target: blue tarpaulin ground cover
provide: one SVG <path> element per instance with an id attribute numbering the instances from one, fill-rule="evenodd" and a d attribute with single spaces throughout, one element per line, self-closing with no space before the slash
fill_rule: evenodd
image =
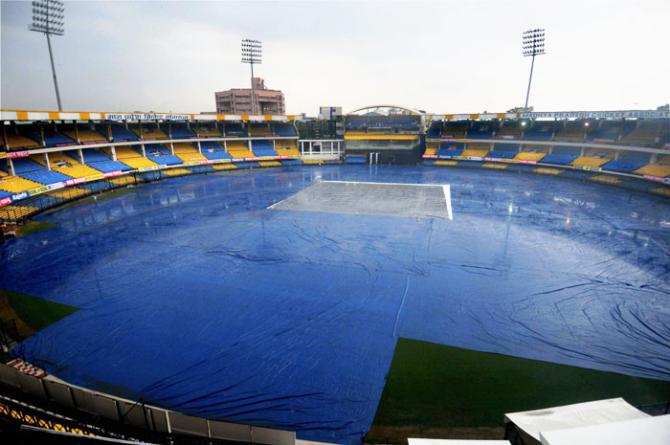
<path id="1" fill-rule="evenodd" d="M 544 176 L 480 170 L 345 165 L 239 171 L 175 178 L 141 186 L 129 193 L 42 214 L 36 219 L 58 223 L 58 227 L 4 243 L 0 248 L 0 287 L 79 307 L 79 311 L 29 338 L 12 351 L 67 381 L 192 414 L 217 419 L 296 430 L 299 438 L 342 443 L 358 443 L 372 422 L 397 339 L 403 337 L 670 381 L 670 201 L 664 198 L 593 183 Z M 449 185 L 454 219 L 274 209 L 267 208 L 323 180 L 363 182 Z"/>

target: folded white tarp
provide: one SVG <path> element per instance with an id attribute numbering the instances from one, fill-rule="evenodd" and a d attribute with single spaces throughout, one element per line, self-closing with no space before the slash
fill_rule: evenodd
<path id="1" fill-rule="evenodd" d="M 544 432 L 590 426 L 606 423 L 637 419 L 649 417 L 648 415 L 629 404 L 621 398 L 603 400 L 556 407 L 538 410 L 505 414 L 505 421 L 513 423 L 520 429 L 540 442 L 540 432 Z"/>
<path id="2" fill-rule="evenodd" d="M 670 414 L 656 417 L 650 416 L 645 418 L 616 422 L 606 423 L 592 426 L 551 431 L 541 432 L 541 444 L 546 445 L 598 445 L 602 444 L 613 445 L 670 445 Z"/>
<path id="3" fill-rule="evenodd" d="M 511 445 L 509 441 L 505 440 L 478 440 L 446 439 L 430 439 L 412 438 L 408 438 L 408 444 L 411 445 Z"/>

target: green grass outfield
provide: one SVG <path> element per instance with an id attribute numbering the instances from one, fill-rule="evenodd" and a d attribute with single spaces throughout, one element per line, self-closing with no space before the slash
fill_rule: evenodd
<path id="1" fill-rule="evenodd" d="M 477 437 L 476 429 L 489 430 L 502 428 L 504 412 L 522 411 L 607 398 L 622 397 L 634 405 L 645 405 L 670 401 L 670 382 L 632 377 L 624 375 L 469 350 L 401 338 L 398 343 L 372 428 L 366 439 L 370 442 L 378 442 L 381 438 L 420 437 L 427 431 L 442 432 L 471 429 L 476 432 L 469 437 Z"/>
<path id="2" fill-rule="evenodd" d="M 22 340 L 36 332 L 43 329 L 78 310 L 76 307 L 49 301 L 16 292 L 13 292 L 0 289 L 0 313 L 4 322 L 10 322 L 13 320 L 18 330 L 18 336 L 17 340 Z"/>

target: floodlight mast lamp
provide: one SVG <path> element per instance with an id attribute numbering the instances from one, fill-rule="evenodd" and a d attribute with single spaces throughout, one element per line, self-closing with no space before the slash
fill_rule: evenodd
<path id="1" fill-rule="evenodd" d="M 62 107 L 54 61 L 50 38 L 51 35 L 63 36 L 64 32 L 64 5 L 62 1 L 56 0 L 40 0 L 36 1 L 32 1 L 32 22 L 29 26 L 29 30 L 45 34 L 47 41 L 55 90 L 58 107 L 58 111 L 62 111 Z"/>
<path id="2" fill-rule="evenodd" d="M 253 64 L 262 64 L 262 42 L 257 40 L 249 39 L 244 39 L 241 41 L 242 63 L 250 64 L 251 74 L 251 110 L 252 114 L 257 114 L 256 105 L 257 104 L 255 92 L 254 77 Z"/>
<path id="3" fill-rule="evenodd" d="M 532 29 L 524 32 L 522 35 L 522 49 L 524 57 L 532 57 L 531 67 L 524 108 L 528 108 L 529 97 L 532 79 L 535 57 L 541 55 L 545 54 L 545 49 L 544 45 L 545 37 L 545 29 Z"/>

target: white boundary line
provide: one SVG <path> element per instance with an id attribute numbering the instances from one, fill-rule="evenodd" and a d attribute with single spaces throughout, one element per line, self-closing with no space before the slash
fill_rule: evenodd
<path id="1" fill-rule="evenodd" d="M 401 186 L 413 186 L 434 187 L 444 187 L 444 184 L 431 184 L 409 183 L 402 183 L 380 182 L 356 181 L 351 181 L 329 180 L 324 181 L 318 181 L 325 183 L 333 183 L 356 184 L 367 184 L 378 185 Z M 446 186 L 449 187 L 448 183 Z"/>
<path id="2" fill-rule="evenodd" d="M 442 185 L 442 189 L 445 197 L 445 201 L 447 209 L 447 217 L 449 220 L 453 220 L 453 217 L 451 201 L 450 184 Z"/>

